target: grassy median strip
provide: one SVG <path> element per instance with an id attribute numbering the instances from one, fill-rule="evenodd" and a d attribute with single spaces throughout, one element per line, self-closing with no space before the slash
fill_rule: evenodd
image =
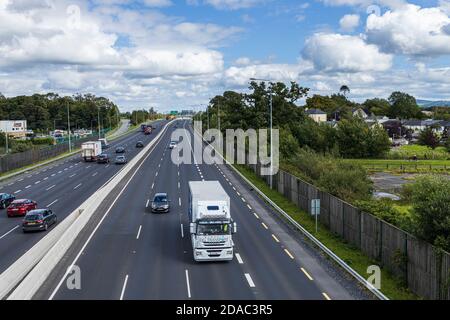
<path id="1" fill-rule="evenodd" d="M 379 265 L 379 263 L 371 259 L 365 255 L 357 248 L 347 243 L 340 237 L 332 233 L 323 226 L 319 224 L 319 231 L 315 234 L 315 220 L 308 214 L 300 209 L 278 192 L 269 188 L 264 181 L 260 178 L 249 168 L 241 165 L 234 165 L 238 170 L 258 188 L 281 208 L 331 250 L 363 277 L 367 279 L 369 275 L 366 271 L 369 266 L 374 265 Z M 391 299 L 398 300 L 403 300 L 420 299 L 412 293 L 402 284 L 401 280 L 396 278 L 382 268 L 381 291 Z"/>

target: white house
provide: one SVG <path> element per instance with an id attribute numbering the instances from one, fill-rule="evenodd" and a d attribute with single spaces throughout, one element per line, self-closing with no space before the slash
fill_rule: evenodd
<path id="1" fill-rule="evenodd" d="M 27 132 L 27 121 L 25 120 L 18 120 L 12 121 L 6 120 L 4 121 L 0 121 L 0 132 L 9 134 L 7 135 L 14 138 L 22 138 L 26 136 Z"/>
<path id="2" fill-rule="evenodd" d="M 309 109 L 305 111 L 306 114 L 315 121 L 319 123 L 328 121 L 327 120 L 327 113 L 324 112 L 324 111 L 317 109 Z"/>

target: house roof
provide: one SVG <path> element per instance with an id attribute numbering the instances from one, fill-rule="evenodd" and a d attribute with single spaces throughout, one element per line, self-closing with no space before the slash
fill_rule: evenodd
<path id="1" fill-rule="evenodd" d="M 421 126 L 425 125 L 422 120 L 407 120 L 403 122 L 403 125 L 408 126 Z"/>
<path id="2" fill-rule="evenodd" d="M 309 115 L 315 114 L 326 115 L 326 112 L 323 111 L 319 109 L 310 109 L 305 112 L 305 113 Z"/>

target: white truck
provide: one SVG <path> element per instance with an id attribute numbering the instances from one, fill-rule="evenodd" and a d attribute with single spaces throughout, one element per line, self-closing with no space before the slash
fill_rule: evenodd
<path id="1" fill-rule="evenodd" d="M 237 232 L 237 226 L 231 217 L 229 196 L 218 181 L 191 181 L 189 184 L 190 197 L 189 198 L 189 211 L 190 231 L 193 249 L 193 253 L 195 261 L 229 261 L 233 260 L 233 250 L 234 244 L 231 235 Z"/>
<path id="2" fill-rule="evenodd" d="M 102 145 L 101 141 L 91 141 L 89 142 L 83 143 L 81 147 L 82 151 L 82 157 L 86 162 L 97 161 L 98 156 L 103 153 L 102 152 Z"/>

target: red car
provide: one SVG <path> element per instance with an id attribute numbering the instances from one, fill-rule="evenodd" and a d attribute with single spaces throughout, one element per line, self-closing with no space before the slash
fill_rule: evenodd
<path id="1" fill-rule="evenodd" d="M 25 216 L 29 211 L 37 209 L 37 203 L 34 201 L 26 199 L 19 199 L 21 200 L 16 200 L 11 203 L 8 207 L 7 209 L 7 213 L 8 217 L 23 216 Z"/>

